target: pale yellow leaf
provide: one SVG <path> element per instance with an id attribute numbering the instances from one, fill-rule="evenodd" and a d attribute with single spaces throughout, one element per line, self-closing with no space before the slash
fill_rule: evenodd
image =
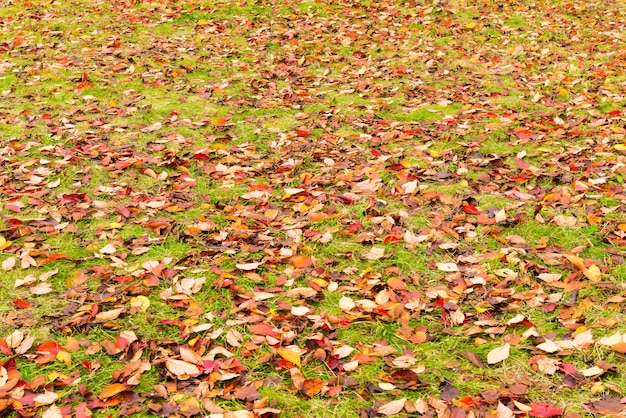
<path id="1" fill-rule="evenodd" d="M 118 318 L 120 314 L 124 312 L 126 308 L 118 308 L 98 313 L 95 318 L 99 321 L 106 321 L 113 320 Z"/>
<path id="2" fill-rule="evenodd" d="M 16 263 L 16 259 L 13 257 L 9 257 L 11 258 L 8 258 L 2 262 L 2 267 L 4 271 L 8 271 L 12 270 L 15 267 Z"/>
<path id="3" fill-rule="evenodd" d="M 36 403 L 42 405 L 46 405 L 54 403 L 59 397 L 55 392 L 53 392 L 48 391 L 44 393 L 37 396 L 33 399 Z"/>
<path id="4" fill-rule="evenodd" d="M 187 379 L 192 376 L 201 373 L 197 366 L 191 363 L 182 360 L 174 359 L 168 359 L 165 364 L 167 369 L 178 378 L 182 380 Z"/>
<path id="5" fill-rule="evenodd" d="M 346 311 L 350 311 L 356 307 L 356 304 L 351 298 L 344 296 L 339 300 L 339 306 L 341 310 Z"/>
<path id="6" fill-rule="evenodd" d="M 251 263 L 240 263 L 236 264 L 236 267 L 241 270 L 248 271 L 257 269 L 262 263 L 260 262 L 253 262 Z"/>
<path id="7" fill-rule="evenodd" d="M 130 302 L 131 307 L 138 307 L 142 312 L 146 312 L 148 308 L 150 305 L 150 301 L 146 296 L 140 295 L 135 297 L 131 297 Z"/>
<path id="8" fill-rule="evenodd" d="M 403 409 L 407 399 L 402 397 L 401 399 L 395 400 L 387 403 L 378 408 L 375 412 L 388 416 L 395 415 L 401 412 Z"/>
<path id="9" fill-rule="evenodd" d="M 601 272 L 598 266 L 594 264 L 595 265 L 591 265 L 588 269 L 583 269 L 583 274 L 591 281 L 595 283 L 597 283 L 601 281 Z"/>
<path id="10" fill-rule="evenodd" d="M 490 351 L 487 356 L 487 360 L 488 364 L 495 364 L 500 362 L 508 358 L 510 353 L 510 343 L 505 343 L 505 344 Z"/>

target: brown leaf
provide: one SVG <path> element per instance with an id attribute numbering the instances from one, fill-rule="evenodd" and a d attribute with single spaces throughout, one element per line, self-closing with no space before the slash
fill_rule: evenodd
<path id="1" fill-rule="evenodd" d="M 465 358 L 475 365 L 480 368 L 485 368 L 487 367 L 479 356 L 475 353 L 469 351 L 465 351 L 461 353 Z"/>
<path id="2" fill-rule="evenodd" d="M 254 401 L 258 399 L 261 395 L 253 385 L 245 385 L 247 386 L 242 386 L 238 388 L 234 392 L 234 396 L 238 399 L 244 401 Z"/>
<path id="3" fill-rule="evenodd" d="M 310 378 L 304 380 L 300 386 L 299 391 L 304 395 L 308 397 L 312 397 L 321 392 L 322 389 L 326 382 L 318 378 Z"/>

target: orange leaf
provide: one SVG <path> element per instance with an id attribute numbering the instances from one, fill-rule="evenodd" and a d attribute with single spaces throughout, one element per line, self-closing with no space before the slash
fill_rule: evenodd
<path id="1" fill-rule="evenodd" d="M 613 351 L 616 351 L 620 353 L 626 354 L 626 342 L 620 342 L 615 344 L 610 347 Z"/>
<path id="2" fill-rule="evenodd" d="M 305 379 L 300 388 L 300 392 L 307 397 L 311 397 L 321 392 L 322 389 L 325 383 L 324 381 L 318 378 Z"/>
<path id="3" fill-rule="evenodd" d="M 305 268 L 311 266 L 313 262 L 311 257 L 299 255 L 300 256 L 292 256 L 290 260 L 293 266 L 297 268 Z"/>
<path id="4" fill-rule="evenodd" d="M 126 390 L 127 386 L 123 384 L 117 383 L 116 383 L 107 387 L 100 393 L 99 397 L 102 399 L 106 399 L 114 396 Z"/>
<path id="5" fill-rule="evenodd" d="M 387 284 L 390 288 L 397 290 L 406 290 L 407 286 L 405 282 L 400 279 L 395 277 L 392 277 L 388 279 Z"/>

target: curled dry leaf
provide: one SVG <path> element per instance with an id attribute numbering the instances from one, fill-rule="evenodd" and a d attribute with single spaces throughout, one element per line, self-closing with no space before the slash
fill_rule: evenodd
<path id="1" fill-rule="evenodd" d="M 237 263 L 236 266 L 238 269 L 246 271 L 256 270 L 263 263 L 259 262 L 253 262 L 249 263 Z"/>
<path id="2" fill-rule="evenodd" d="M 107 311 L 101 312 L 97 314 L 96 315 L 96 320 L 101 321 L 108 321 L 117 319 L 121 313 L 122 314 L 126 309 L 127 308 L 118 308 Z"/>

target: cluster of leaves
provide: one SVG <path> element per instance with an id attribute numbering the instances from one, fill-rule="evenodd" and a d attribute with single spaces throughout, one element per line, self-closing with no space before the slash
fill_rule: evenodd
<path id="1" fill-rule="evenodd" d="M 617 2 L 437 2 L 293 1 L 75 1 L 0 0 L 0 243 L 2 275 L 0 282 L 0 415 L 57 417 L 107 415 L 252 417 L 301 416 L 533 416 L 619 415 L 625 413 L 626 192 L 623 179 L 626 174 L 626 43 L 622 36 L 626 14 Z"/>

